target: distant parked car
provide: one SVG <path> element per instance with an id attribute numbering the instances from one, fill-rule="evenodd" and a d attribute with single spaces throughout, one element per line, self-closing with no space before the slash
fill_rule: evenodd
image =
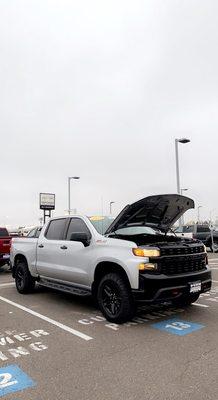
<path id="1" fill-rule="evenodd" d="M 185 225 L 181 227 L 179 227 L 175 229 L 175 233 L 178 235 L 176 236 L 188 238 L 201 240 L 207 247 L 210 247 L 210 243 L 209 238 L 211 234 L 211 230 L 209 226 L 209 225 L 198 224 L 195 224 L 191 225 Z"/>
<path id="2" fill-rule="evenodd" d="M 26 235 L 27 239 L 28 237 L 31 238 L 38 238 L 42 229 L 42 226 L 38 226 L 36 227 L 35 227 L 29 231 L 30 232 Z"/>
<path id="3" fill-rule="evenodd" d="M 33 229 L 37 227 L 35 226 L 27 226 L 19 228 L 19 236 L 26 236 L 24 237 L 28 236 L 29 232 L 33 230 Z"/>
<path id="4" fill-rule="evenodd" d="M 210 247 L 211 251 L 214 252 L 218 252 L 218 228 L 214 230 L 212 230 L 212 232 L 208 236 L 206 240 L 207 240 L 207 246 Z M 212 241 L 212 237 L 213 235 L 213 239 Z"/>
<path id="5" fill-rule="evenodd" d="M 10 260 L 10 256 L 11 238 L 7 230 L 5 227 L 0 227 L 0 267 L 6 264 L 10 265 L 9 264 Z"/>

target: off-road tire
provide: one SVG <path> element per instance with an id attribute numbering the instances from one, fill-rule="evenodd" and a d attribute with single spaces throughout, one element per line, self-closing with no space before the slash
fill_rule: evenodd
<path id="1" fill-rule="evenodd" d="M 131 319 L 134 315 L 135 311 L 135 307 L 130 288 L 127 280 L 121 274 L 115 273 L 107 273 L 101 280 L 98 286 L 97 295 L 98 304 L 101 311 L 108 321 L 119 324 L 127 321 Z"/>
<path id="2" fill-rule="evenodd" d="M 19 261 L 16 267 L 15 274 L 15 281 L 16 287 L 18 292 L 22 294 L 26 294 L 32 292 L 34 289 L 35 285 L 35 281 L 33 277 L 32 277 L 30 273 L 27 264 L 23 261 Z"/>

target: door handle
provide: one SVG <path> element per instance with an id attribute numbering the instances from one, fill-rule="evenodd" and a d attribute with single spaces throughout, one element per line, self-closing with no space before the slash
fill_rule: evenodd
<path id="1" fill-rule="evenodd" d="M 68 248 L 64 245 L 59 248 L 66 250 L 64 249 L 66 249 Z"/>
<path id="2" fill-rule="evenodd" d="M 37 247 L 41 248 L 44 248 L 44 245 L 41 244 Z"/>

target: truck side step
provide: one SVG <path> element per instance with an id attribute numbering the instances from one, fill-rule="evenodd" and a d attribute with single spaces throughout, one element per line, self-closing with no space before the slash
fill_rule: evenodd
<path id="1" fill-rule="evenodd" d="M 69 293 L 81 296 L 90 296 L 91 294 L 91 290 L 79 286 L 75 286 L 67 284 L 55 282 L 48 279 L 42 278 L 38 281 L 39 285 L 53 289 L 59 290 L 60 291 Z"/>

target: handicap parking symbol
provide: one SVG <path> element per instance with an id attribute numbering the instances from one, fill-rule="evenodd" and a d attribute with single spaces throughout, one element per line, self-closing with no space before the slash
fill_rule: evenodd
<path id="1" fill-rule="evenodd" d="M 36 385 L 34 381 L 16 365 L 9 365 L 0 369 L 0 397 L 4 396 L 8 394 L 16 392 Z"/>
<path id="2" fill-rule="evenodd" d="M 152 328 L 153 327 L 162 331 L 181 336 L 183 336 L 203 328 L 205 326 L 204 325 L 196 323 L 189 322 L 182 320 L 174 318 L 175 319 L 171 319 L 163 321 L 158 323 L 152 324 Z"/>

